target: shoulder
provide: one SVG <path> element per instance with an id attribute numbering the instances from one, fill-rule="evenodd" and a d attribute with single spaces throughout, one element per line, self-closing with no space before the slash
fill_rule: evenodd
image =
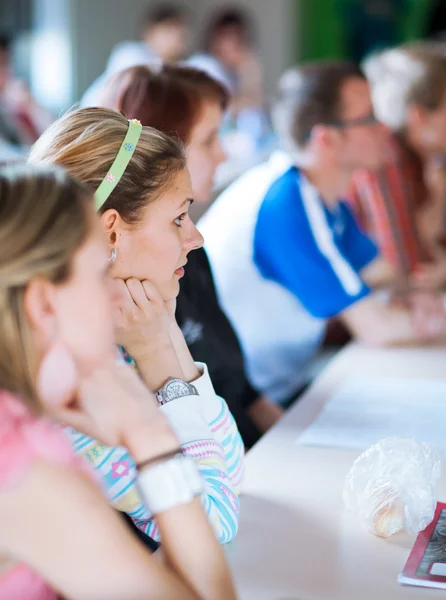
<path id="1" fill-rule="evenodd" d="M 18 398 L 5 392 L 0 392 L 0 409 L 2 416 L 0 428 L 0 443 L 2 451 L 0 455 L 0 489 L 15 485 L 25 475 L 28 468 L 36 461 L 42 458 L 57 463 L 65 463 L 76 462 L 69 443 L 61 431 L 49 422 L 32 414 Z"/>
<path id="2" fill-rule="evenodd" d="M 299 171 L 294 167 L 290 167 L 285 173 L 281 175 L 272 182 L 266 193 L 262 204 L 262 208 L 269 207 L 274 208 L 278 207 L 283 208 L 284 205 L 297 206 L 301 203 L 301 193 L 299 179 Z"/>
<path id="3" fill-rule="evenodd" d="M 256 234 L 263 230 L 270 231 L 272 234 L 278 227 L 282 231 L 295 231 L 297 227 L 300 232 L 308 228 L 308 221 L 304 204 L 303 199 L 300 174 L 296 168 L 292 167 L 273 181 L 267 190 L 258 211 L 257 221 Z"/>
<path id="4" fill-rule="evenodd" d="M 220 61 L 211 55 L 203 53 L 199 53 L 192 56 L 185 61 L 185 65 L 199 69 L 205 72 L 227 88 L 234 94 L 235 88 L 234 83 L 230 75 Z"/>

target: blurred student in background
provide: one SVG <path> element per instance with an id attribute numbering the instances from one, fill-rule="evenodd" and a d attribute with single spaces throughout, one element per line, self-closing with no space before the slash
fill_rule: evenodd
<path id="1" fill-rule="evenodd" d="M 387 50 L 371 56 L 365 63 L 365 69 L 371 88 L 375 114 L 392 132 L 385 164 L 376 171 L 362 170 L 354 176 L 351 200 L 363 226 L 376 241 L 383 256 L 416 285 L 439 287 L 446 283 L 446 265 L 445 238 L 446 216 L 444 174 L 441 164 L 442 156 L 446 155 L 446 52 L 442 54 L 436 45 L 416 43 Z"/>
<path id="2" fill-rule="evenodd" d="M 146 67 L 136 67 L 120 74 L 111 82 L 106 103 L 109 108 L 115 108 L 129 118 L 137 118 L 144 124 L 180 138 L 187 148 L 186 154 L 195 202 L 206 204 L 210 201 L 216 167 L 226 158 L 218 137 L 224 112 L 229 102 L 229 96 L 226 88 L 202 71 L 187 67 L 164 66 L 161 70 L 153 71 Z M 219 305 L 212 273 L 206 253 L 201 247 L 189 255 L 177 302 L 176 316 L 194 359 L 206 362 L 216 391 L 221 396 L 227 401 L 246 446 L 250 447 L 259 439 L 260 435 L 280 418 L 283 412 L 251 386 L 246 375 L 243 355 L 237 338 L 226 316 Z"/>
<path id="3" fill-rule="evenodd" d="M 253 24 L 249 16 L 237 8 L 226 8 L 213 15 L 206 31 L 202 52 L 188 58 L 187 65 L 203 70 L 226 87 L 231 95 L 231 101 L 225 125 L 226 129 L 234 129 L 247 135 L 254 147 L 259 143 L 267 125 L 263 110 L 264 106 L 263 85 L 263 70 L 255 48 Z"/>
<path id="4" fill-rule="evenodd" d="M 186 13 L 179 7 L 172 5 L 161 5 L 150 11 L 143 23 L 140 41 L 129 41 L 119 43 L 111 52 L 105 71 L 85 92 L 80 103 L 80 107 L 95 106 L 103 106 L 102 93 L 105 85 L 110 77 L 121 71 L 136 65 L 151 65 L 175 62 L 185 57 L 190 37 L 189 25 Z"/>
<path id="5" fill-rule="evenodd" d="M 379 169 L 384 159 L 385 133 L 375 118 L 368 84 L 362 72 L 352 63 L 335 62 L 310 64 L 288 70 L 281 79 L 273 116 L 285 152 L 273 155 L 268 163 L 252 169 L 227 189 L 214 203 L 197 225 L 204 236 L 220 300 L 238 334 L 247 357 L 248 371 L 255 386 L 275 401 L 282 402 L 294 397 L 305 382 L 305 368 L 321 346 L 329 319 L 338 316 L 356 338 L 370 344 L 383 345 L 414 342 L 434 338 L 445 332 L 446 322 L 441 301 L 435 298 L 422 309 L 418 303 L 412 310 L 404 306 L 390 306 L 383 303 L 372 289 L 396 283 L 395 271 L 379 254 L 373 242 L 361 232 L 350 209 L 341 199 L 348 191 L 353 173 L 359 168 Z"/>

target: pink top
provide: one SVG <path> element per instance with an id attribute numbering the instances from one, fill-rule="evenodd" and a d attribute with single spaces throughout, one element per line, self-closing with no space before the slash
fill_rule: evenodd
<path id="1" fill-rule="evenodd" d="M 17 398 L 6 392 L 0 390 L 0 493 L 14 486 L 18 485 L 25 476 L 28 469 L 36 459 L 43 458 L 53 462 L 72 466 L 80 470 L 86 470 L 82 462 L 72 454 L 71 447 L 65 436 L 44 419 L 33 416 L 30 412 Z M 57 594 L 31 568 L 24 564 L 19 564 L 0 578 L 0 600 L 56 600 Z"/>

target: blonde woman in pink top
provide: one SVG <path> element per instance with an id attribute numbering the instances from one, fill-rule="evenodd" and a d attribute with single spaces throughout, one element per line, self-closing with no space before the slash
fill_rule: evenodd
<path id="1" fill-rule="evenodd" d="M 95 216 L 90 193 L 59 169 L 27 168 L 0 170 L 0 600 L 53 600 L 64 597 L 74 600 L 212 599 L 221 600 L 236 598 L 225 560 L 198 498 L 203 487 L 192 459 L 178 454 L 179 442 L 152 396 L 128 366 L 115 367 L 112 311 L 118 300 L 110 298 L 108 274 L 108 250 Z M 141 494 L 158 521 L 163 541 L 163 556 L 153 558 L 110 507 L 84 464 L 72 455 L 64 435 L 54 426 L 54 421 L 65 422 L 107 444 L 126 446 L 138 466 L 138 482 Z"/>

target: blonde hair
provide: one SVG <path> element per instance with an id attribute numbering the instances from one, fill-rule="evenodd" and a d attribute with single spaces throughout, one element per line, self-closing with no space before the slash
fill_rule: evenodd
<path id="1" fill-rule="evenodd" d="M 62 165 L 73 175 L 91 187 L 92 191 L 96 190 L 107 173 L 117 154 L 128 129 L 128 121 L 124 116 L 112 110 L 101 108 L 85 108 L 69 112 L 56 121 L 33 146 L 29 155 L 29 162 L 56 163 Z M 175 174 L 187 167 L 184 148 L 180 142 L 150 127 L 144 127 L 129 164 L 118 184 L 100 210 L 101 214 L 109 209 L 115 209 L 127 223 L 135 223 L 140 220 L 141 212 L 149 202 L 159 197 L 160 193 L 168 186 Z"/>
<path id="2" fill-rule="evenodd" d="M 91 224 L 88 208 L 89 195 L 84 187 L 69 177 L 61 168 L 21 167 L 0 168 L 0 388 L 18 394 L 35 410 L 40 410 L 35 390 L 35 379 L 38 360 L 25 310 L 25 294 L 30 281 L 40 277 L 57 284 L 64 282 L 70 277 L 72 260 L 76 252 L 82 245 L 88 236 Z"/>
<path id="3" fill-rule="evenodd" d="M 377 118 L 393 130 L 399 132 L 405 128 L 411 106 L 417 105 L 431 111 L 438 109 L 446 99 L 446 56 L 439 51 L 435 46 L 422 43 L 412 43 L 378 53 L 371 56 L 364 62 L 364 70 L 371 85 L 371 90 L 374 107 Z"/>

